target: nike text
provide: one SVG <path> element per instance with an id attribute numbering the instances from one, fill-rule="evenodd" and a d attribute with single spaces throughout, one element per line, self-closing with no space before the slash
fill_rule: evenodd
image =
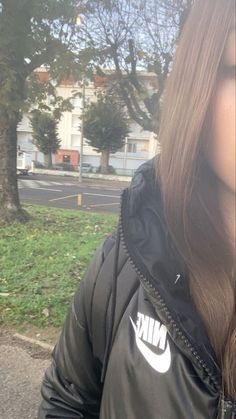
<path id="1" fill-rule="evenodd" d="M 148 316 L 138 312 L 137 315 L 137 320 L 136 325 L 138 337 L 151 344 L 163 350 L 165 349 L 166 341 L 167 330 L 165 326 L 163 325 L 158 321 L 153 319 Z"/>

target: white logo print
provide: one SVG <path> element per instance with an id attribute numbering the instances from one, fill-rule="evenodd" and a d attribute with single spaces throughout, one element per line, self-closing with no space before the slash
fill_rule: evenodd
<path id="1" fill-rule="evenodd" d="M 151 367 L 155 370 L 160 373 L 164 373 L 168 371 L 170 367 L 171 361 L 171 354 L 169 344 L 167 340 L 167 328 L 158 321 L 143 314 L 138 312 L 137 317 L 138 315 L 136 326 L 130 316 L 130 320 L 135 332 L 136 343 L 139 350 L 142 354 Z M 165 352 L 157 354 L 150 349 L 143 341 L 151 344 L 156 347 L 158 347 Z"/>

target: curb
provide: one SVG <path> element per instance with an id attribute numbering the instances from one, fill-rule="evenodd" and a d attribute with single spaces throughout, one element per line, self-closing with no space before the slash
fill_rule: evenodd
<path id="1" fill-rule="evenodd" d="M 33 338 L 30 338 L 24 335 L 18 334 L 20 333 L 16 333 L 12 335 L 14 336 L 13 337 L 32 344 L 37 345 L 41 347 L 46 350 L 50 351 L 51 352 L 54 348 L 54 346 L 38 340 Z"/>
<path id="2" fill-rule="evenodd" d="M 129 182 L 132 180 L 132 176 L 127 176 L 111 175 L 107 175 L 88 173 L 87 174 L 83 173 L 82 178 L 94 179 L 98 179 L 109 180 L 114 181 L 114 180 L 122 182 Z M 73 177 L 78 178 L 80 173 L 76 172 L 68 172 L 56 170 L 38 169 L 34 168 L 30 173 L 35 174 L 43 174 L 57 176 Z"/>

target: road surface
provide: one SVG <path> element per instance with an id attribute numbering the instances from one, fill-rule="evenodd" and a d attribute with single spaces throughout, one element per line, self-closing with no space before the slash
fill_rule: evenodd
<path id="1" fill-rule="evenodd" d="M 116 213 L 119 211 L 120 197 L 121 191 L 129 184 L 126 182 L 109 182 L 91 180 L 85 179 L 82 184 L 79 184 L 77 179 L 71 178 L 61 178 L 53 176 L 41 175 L 37 175 L 33 176 L 27 176 L 18 179 L 18 184 L 20 199 L 22 203 L 45 205 L 52 207 L 72 209 L 79 209 L 91 211 L 112 212 Z M 80 199 L 81 201 L 81 205 L 77 205 Z M 80 196 L 78 201 L 78 195 Z"/>

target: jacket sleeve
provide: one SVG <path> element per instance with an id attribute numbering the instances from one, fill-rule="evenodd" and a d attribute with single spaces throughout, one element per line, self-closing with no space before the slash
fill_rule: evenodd
<path id="1" fill-rule="evenodd" d="M 52 362 L 45 374 L 42 385 L 41 392 L 43 400 L 39 409 L 38 419 L 51 418 L 60 418 L 66 419 L 79 418 L 90 419 L 99 417 L 100 403 L 102 391 L 102 385 L 100 380 L 102 364 L 93 354 L 93 348 L 91 332 L 91 310 L 93 297 L 93 293 L 97 277 L 99 273 L 107 252 L 113 247 L 114 241 L 114 236 L 110 236 L 97 251 L 88 268 L 84 278 L 74 296 L 59 340 L 52 354 Z"/>

